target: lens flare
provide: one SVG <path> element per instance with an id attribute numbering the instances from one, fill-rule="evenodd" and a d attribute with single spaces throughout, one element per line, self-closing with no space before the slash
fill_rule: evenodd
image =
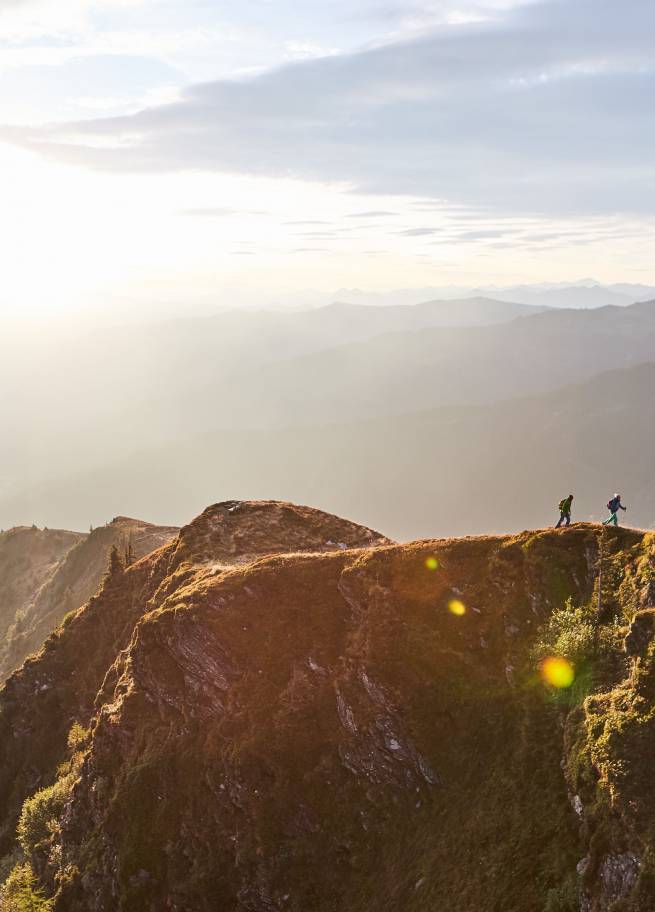
<path id="1" fill-rule="evenodd" d="M 428 556 L 425 561 L 425 566 L 428 570 L 433 571 L 437 569 L 439 565 L 438 559 L 434 556 Z"/>
<path id="2" fill-rule="evenodd" d="M 570 687 L 574 681 L 575 673 L 572 664 L 565 659 L 560 657 L 549 657 L 541 664 L 540 669 L 542 677 L 547 683 L 556 688 L 563 689 Z"/>
<path id="3" fill-rule="evenodd" d="M 448 607 L 450 612 L 454 615 L 460 617 L 466 614 L 466 608 L 463 602 L 456 599 L 452 599 L 449 603 Z"/>

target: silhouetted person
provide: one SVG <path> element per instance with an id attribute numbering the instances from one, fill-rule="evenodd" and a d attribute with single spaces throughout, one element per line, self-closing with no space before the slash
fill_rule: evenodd
<path id="1" fill-rule="evenodd" d="M 560 528 L 564 522 L 564 524 L 569 527 L 571 520 L 572 503 L 574 498 L 573 494 L 569 494 L 568 497 L 559 502 L 558 508 L 560 512 L 560 517 L 555 527 L 556 528 Z"/>
<path id="2" fill-rule="evenodd" d="M 616 526 L 618 525 L 618 513 L 619 509 L 624 510 L 624 512 L 627 508 L 621 504 L 621 494 L 615 494 L 613 498 L 608 502 L 607 507 L 611 515 L 603 522 L 603 525 L 612 524 Z"/>

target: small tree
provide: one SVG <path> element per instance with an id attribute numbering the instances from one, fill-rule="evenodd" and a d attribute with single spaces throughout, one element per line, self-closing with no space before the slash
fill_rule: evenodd
<path id="1" fill-rule="evenodd" d="M 29 864 L 20 864 L 15 866 L 0 890 L 0 912 L 52 912 L 52 901 L 45 897 Z"/>
<path id="2" fill-rule="evenodd" d="M 124 564 L 126 568 L 130 566 L 134 563 L 135 555 L 134 557 L 133 538 L 132 532 L 130 532 L 125 542 L 124 551 Z"/>
<path id="3" fill-rule="evenodd" d="M 123 560 L 115 543 L 110 549 L 108 567 L 106 577 L 106 581 L 117 579 L 123 574 L 125 568 L 124 565 Z"/>

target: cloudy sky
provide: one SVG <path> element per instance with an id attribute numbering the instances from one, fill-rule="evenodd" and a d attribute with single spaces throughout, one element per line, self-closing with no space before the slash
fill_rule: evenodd
<path id="1" fill-rule="evenodd" d="M 651 40 L 655 30 L 655 3 L 643 0 L 241 0 L 0 0 L 0 163 L 2 173 L 0 306 L 8 313 L 39 315 L 75 310 L 142 313 L 214 308 L 217 304 L 294 301 L 310 290 L 504 284 L 596 277 L 602 281 L 655 282 L 654 68 Z"/>

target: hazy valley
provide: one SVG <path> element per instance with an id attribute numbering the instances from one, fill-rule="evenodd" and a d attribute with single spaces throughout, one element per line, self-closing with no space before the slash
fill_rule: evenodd
<path id="1" fill-rule="evenodd" d="M 274 498 L 309 503 L 382 526 L 398 538 L 513 530 L 548 523 L 564 488 L 575 492 L 577 518 L 600 517 L 609 494 L 622 487 L 633 525 L 650 528 L 655 519 L 655 497 L 648 456 L 654 444 L 652 405 L 655 302 L 581 310 L 555 309 L 537 311 L 482 299 L 394 307 L 340 305 L 295 313 L 228 312 L 212 318 L 100 331 L 89 337 L 69 339 L 34 370 L 19 344 L 7 352 L 13 382 L 24 388 L 19 409 L 7 399 L 2 407 L 8 442 L 0 504 L 6 526 L 28 522 L 79 529 L 104 522 L 119 505 L 126 513 L 161 523 L 180 523 L 210 500 L 236 496 Z"/>

